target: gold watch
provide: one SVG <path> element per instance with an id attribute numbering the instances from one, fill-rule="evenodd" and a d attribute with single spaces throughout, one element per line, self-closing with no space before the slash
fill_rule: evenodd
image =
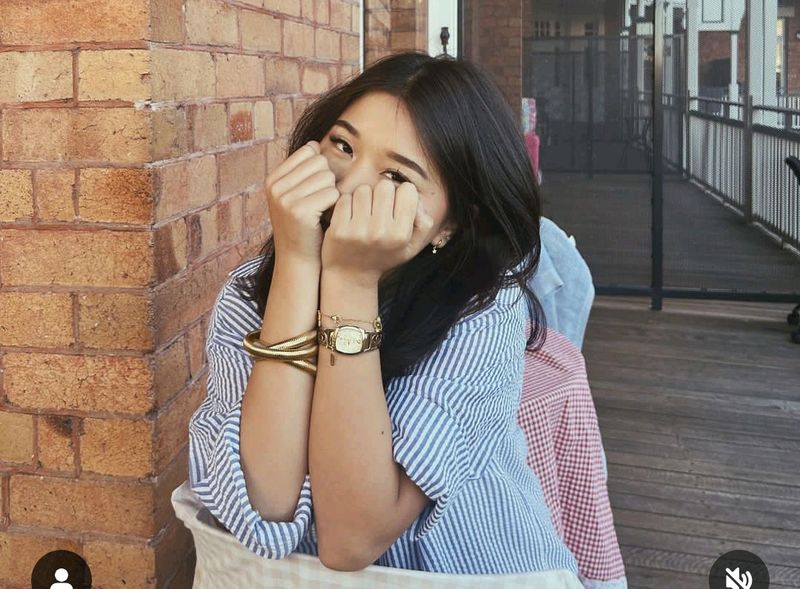
<path id="1" fill-rule="evenodd" d="M 337 325 L 333 328 L 321 328 L 321 318 L 318 310 L 318 343 L 332 351 L 352 355 L 372 350 L 379 349 L 383 337 L 381 320 L 379 316 L 373 321 L 374 331 L 367 331 L 361 327 L 353 325 L 339 325 L 339 317 L 334 314 L 333 318 Z"/>

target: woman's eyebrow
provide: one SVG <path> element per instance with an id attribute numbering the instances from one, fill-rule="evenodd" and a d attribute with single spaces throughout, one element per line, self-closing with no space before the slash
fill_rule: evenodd
<path id="1" fill-rule="evenodd" d="M 429 181 L 428 175 L 422 167 L 412 160 L 396 152 L 390 150 L 386 152 L 388 156 L 396 161 L 405 165 L 417 172 L 421 177 L 427 181 Z M 361 137 L 359 133 L 352 124 L 343 119 L 338 119 L 332 124 L 341 126 L 348 130 L 351 134 L 357 138 Z"/>

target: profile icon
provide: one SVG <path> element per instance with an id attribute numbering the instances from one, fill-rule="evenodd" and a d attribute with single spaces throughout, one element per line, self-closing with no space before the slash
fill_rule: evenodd
<path id="1" fill-rule="evenodd" d="M 31 589 L 92 589 L 92 576 L 87 563 L 79 554 L 66 550 L 56 550 L 46 554 L 38 560 L 31 574 Z"/>
<path id="2" fill-rule="evenodd" d="M 55 571 L 55 577 L 57 581 L 50 586 L 50 589 L 74 589 L 71 583 L 65 582 L 68 578 L 69 574 L 67 570 L 63 568 L 60 568 Z"/>

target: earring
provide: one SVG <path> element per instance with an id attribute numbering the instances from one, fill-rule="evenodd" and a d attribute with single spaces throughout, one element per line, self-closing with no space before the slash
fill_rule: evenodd
<path id="1" fill-rule="evenodd" d="M 443 244 L 443 240 L 441 238 L 437 244 L 433 246 L 432 251 L 433 254 L 436 254 L 438 250 Z"/>

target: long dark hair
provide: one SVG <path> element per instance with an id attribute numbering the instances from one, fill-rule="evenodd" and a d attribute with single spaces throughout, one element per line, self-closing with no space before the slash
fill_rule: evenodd
<path id="1" fill-rule="evenodd" d="M 307 107 L 292 130 L 287 156 L 311 140 L 321 141 L 337 118 L 358 98 L 374 90 L 392 94 L 404 104 L 413 122 L 425 154 L 442 179 L 448 200 L 449 218 L 456 226 L 445 247 L 433 255 L 430 246 L 380 280 L 379 303 L 391 298 L 391 309 L 383 320 L 384 338 L 380 355 L 384 385 L 435 349 L 443 340 L 449 329 L 462 317 L 491 305 L 500 289 L 517 282 L 528 297 L 528 309 L 533 312 L 533 328 L 526 344 L 531 352 L 543 346 L 547 327 L 542 306 L 527 284 L 538 266 L 540 254 L 540 195 L 521 129 L 501 92 L 486 72 L 474 63 L 444 55 L 433 57 L 415 50 L 388 55 L 370 65 L 361 74 L 332 88 Z M 243 297 L 258 304 L 259 315 L 263 317 L 275 263 L 273 237 L 262 248 L 263 259 L 254 275 L 240 277 L 238 286 Z"/>

